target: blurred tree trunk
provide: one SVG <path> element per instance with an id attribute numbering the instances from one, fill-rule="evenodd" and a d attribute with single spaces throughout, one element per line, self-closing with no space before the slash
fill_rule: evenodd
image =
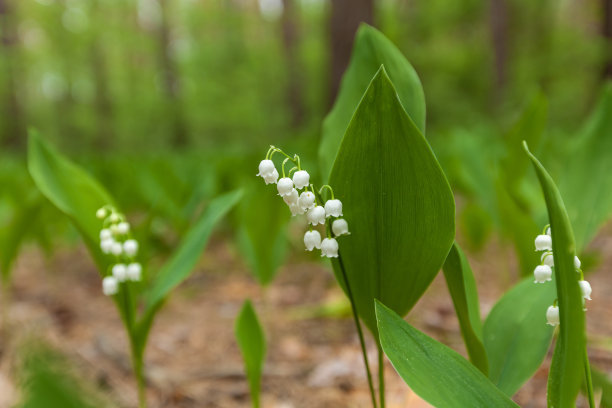
<path id="1" fill-rule="evenodd" d="M 334 101 L 338 92 L 341 79 L 350 59 L 354 37 L 360 23 L 365 22 L 369 24 L 373 24 L 373 18 L 374 0 L 331 0 L 331 7 L 330 30 L 331 51 L 330 94 L 330 107 Z"/>
<path id="2" fill-rule="evenodd" d="M 179 76 L 173 58 L 170 43 L 170 28 L 168 12 L 168 0 L 159 0 L 161 15 L 161 19 L 158 31 L 159 41 L 159 56 L 162 73 L 164 91 L 172 125 L 173 136 L 171 141 L 174 147 L 185 147 L 188 142 L 188 132 L 184 116 L 182 110 Z"/>
<path id="3" fill-rule="evenodd" d="M 495 105 L 502 101 L 507 78 L 508 41 L 508 6 L 506 0 L 491 0 L 490 9 L 490 24 L 491 36 L 494 58 L 494 81 L 493 98 Z"/>
<path id="4" fill-rule="evenodd" d="M 24 146 L 26 134 L 22 108 L 21 107 L 18 92 L 18 85 L 20 82 L 17 77 L 18 72 L 16 59 L 17 49 L 16 17 L 9 0 L 0 0 L 0 70 L 0 79 L 4 79 L 4 83 L 0 82 L 0 108 L 1 116 L 0 124 L 4 124 L 0 130 L 0 139 L 6 147 L 16 148 L 20 148 Z"/>
<path id="5" fill-rule="evenodd" d="M 605 55 L 603 72 L 603 76 L 604 80 L 612 79 L 612 0 L 602 0 L 602 16 L 603 20 L 602 25 L 602 34 L 604 38 L 604 51 Z"/>
<path id="6" fill-rule="evenodd" d="M 283 42 L 288 70 L 287 95 L 287 101 L 291 110 L 292 120 L 292 125 L 295 129 L 303 123 L 304 115 L 303 95 L 302 82 L 302 71 L 298 56 L 299 32 L 295 10 L 295 0 L 283 0 L 282 30 L 283 34 Z"/>

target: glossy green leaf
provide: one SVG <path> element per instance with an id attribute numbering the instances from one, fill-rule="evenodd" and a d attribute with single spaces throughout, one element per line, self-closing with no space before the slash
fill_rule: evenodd
<path id="1" fill-rule="evenodd" d="M 497 388 L 473 365 L 455 351 L 420 332 L 387 307 L 376 301 L 376 311 L 382 347 L 395 369 L 413 391 L 426 401 L 438 408 L 490 408 L 519 407 Z"/>
<path id="2" fill-rule="evenodd" d="M 449 253 L 443 267 L 444 276 L 447 284 L 459 322 L 463 339 L 469 356 L 472 363 L 481 371 L 486 375 L 488 371 L 488 366 L 487 355 L 482 340 L 482 322 L 480 316 L 480 311 L 475 279 L 468 261 L 460 247 L 455 243 Z"/>
<path id="3" fill-rule="evenodd" d="M 265 335 L 250 300 L 247 300 L 243 305 L 235 324 L 235 333 L 236 339 L 244 360 L 247 377 L 251 394 L 252 403 L 253 407 L 258 408 L 260 405 L 260 394 L 261 380 L 266 351 L 266 346 Z"/>
<path id="4" fill-rule="evenodd" d="M 583 365 L 586 345 L 585 322 L 581 293 L 578 283 L 579 277 L 574 268 L 574 257 L 576 253 L 576 248 L 571 225 L 560 194 L 554 182 L 546 170 L 534 155 L 530 153 L 525 142 L 524 148 L 531 160 L 541 185 L 548 212 L 552 234 L 555 274 L 560 315 L 559 335 L 556 344 L 550 370 L 547 395 L 549 406 L 557 408 L 573 407 L 584 375 Z"/>
<path id="5" fill-rule="evenodd" d="M 164 299 L 170 291 L 181 283 L 191 273 L 202 253 L 215 226 L 223 217 L 238 201 L 242 195 L 242 191 L 234 191 L 216 198 L 211 202 L 191 229 L 183 239 L 178 249 L 170 259 L 162 268 L 157 275 L 150 292 L 147 297 L 147 302 L 149 307 L 153 307 Z"/>
<path id="6" fill-rule="evenodd" d="M 389 76 L 395 85 L 401 103 L 417 128 L 424 134 L 425 128 L 425 117 L 426 111 L 424 94 L 420 80 L 415 70 L 392 42 L 376 29 L 366 24 L 362 24 L 357 32 L 350 62 L 343 77 L 335 104 L 323 124 L 323 131 L 319 154 L 322 177 L 327 178 L 331 170 L 343 137 L 355 111 L 374 74 L 384 65 Z"/>
<path id="7" fill-rule="evenodd" d="M 535 284 L 533 277 L 528 277 L 508 291 L 495 305 L 485 320 L 483 331 L 483 339 L 489 362 L 489 378 L 495 385 L 508 395 L 512 396 L 537 370 L 544 360 L 549 349 L 554 329 L 546 323 L 545 313 L 556 297 L 556 291 L 554 282 L 549 282 L 545 284 Z"/>
<path id="8" fill-rule="evenodd" d="M 574 227 L 577 246 L 579 253 L 591 241 L 597 232 L 612 216 L 612 187 L 612 121 L 612 82 L 603 89 L 602 95 L 595 111 L 577 138 L 576 142 L 568 146 L 568 158 L 563 161 L 563 166 L 559 184 L 559 188 L 565 198 L 570 219 Z"/>
<path id="9" fill-rule="evenodd" d="M 342 142 L 330 179 L 336 197 L 343 202 L 344 217 L 351 228 L 351 235 L 339 238 L 340 256 L 353 293 L 358 313 L 376 336 L 376 323 L 373 300 L 378 299 L 401 315 L 406 314 L 418 300 L 440 269 L 452 245 L 454 237 L 454 199 L 447 181 L 428 143 L 406 113 L 384 68 L 381 68 L 373 79 L 357 110 Z M 340 262 L 333 261 L 337 280 L 343 285 Z"/>
<path id="10" fill-rule="evenodd" d="M 102 271 L 106 264 L 98 245 L 100 226 L 100 220 L 96 218 L 96 211 L 104 205 L 114 205 L 112 198 L 101 185 L 81 168 L 63 156 L 45 142 L 37 132 L 30 130 L 28 149 L 28 169 L 37 187 L 51 202 L 70 218 L 81 232 L 85 243 Z"/>

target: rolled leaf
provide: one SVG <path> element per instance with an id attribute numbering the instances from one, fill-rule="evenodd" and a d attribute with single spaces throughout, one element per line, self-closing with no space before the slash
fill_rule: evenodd
<path id="1" fill-rule="evenodd" d="M 250 390 L 253 408 L 258 408 L 260 405 L 260 392 L 262 371 L 265 359 L 266 351 L 266 345 L 264 332 L 260 324 L 255 311 L 250 300 L 246 300 L 237 318 L 235 326 L 235 333 L 236 339 L 244 360 L 246 372 Z"/>

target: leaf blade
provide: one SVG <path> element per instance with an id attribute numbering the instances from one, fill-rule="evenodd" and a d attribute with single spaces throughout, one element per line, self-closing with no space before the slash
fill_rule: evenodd
<path id="1" fill-rule="evenodd" d="M 266 353 L 266 348 L 265 335 L 255 311 L 250 300 L 246 300 L 243 305 L 235 323 L 235 335 L 238 345 L 243 356 L 253 407 L 258 408 L 260 405 L 260 390 L 262 371 Z"/>

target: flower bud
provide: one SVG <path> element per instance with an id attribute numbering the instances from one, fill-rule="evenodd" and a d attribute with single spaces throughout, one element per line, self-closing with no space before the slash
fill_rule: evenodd
<path id="1" fill-rule="evenodd" d="M 129 223 L 125 222 L 121 222 L 117 225 L 116 230 L 118 234 L 127 234 L 129 231 L 130 227 Z"/>
<path id="2" fill-rule="evenodd" d="M 104 278 L 103 277 L 102 286 L 104 295 L 108 296 L 115 295 L 118 291 L 118 283 L 117 279 L 113 276 L 108 276 Z"/>
<path id="3" fill-rule="evenodd" d="M 326 217 L 330 217 L 331 216 L 335 217 L 339 217 L 343 215 L 342 212 L 342 205 L 341 201 L 336 199 L 331 199 L 333 200 L 329 200 L 325 203 L 325 207 Z"/>
<path id="4" fill-rule="evenodd" d="M 259 176 L 264 177 L 269 175 L 273 173 L 276 169 L 274 164 L 272 160 L 269 160 L 265 159 L 267 160 L 262 160 L 259 165 L 259 173 L 256 175 Z"/>
<path id="5" fill-rule="evenodd" d="M 297 204 L 298 202 L 298 198 L 299 196 L 297 190 L 293 187 L 290 193 L 290 194 L 283 196 L 283 199 L 286 204 L 290 206 L 293 204 Z"/>
<path id="6" fill-rule="evenodd" d="M 112 238 L 107 238 L 103 240 L 102 240 L 100 245 L 101 249 L 104 254 L 108 254 L 112 252 L 113 246 L 115 242 Z"/>
<path id="7" fill-rule="evenodd" d="M 124 242 L 123 247 L 124 252 L 125 251 L 126 255 L 131 256 L 129 257 L 135 256 L 138 250 L 138 243 L 137 241 L 133 239 L 129 239 Z"/>
<path id="8" fill-rule="evenodd" d="M 100 240 L 102 241 L 113 238 L 112 237 L 112 234 L 110 230 L 105 228 L 100 231 Z"/>
<path id="9" fill-rule="evenodd" d="M 321 247 L 322 256 L 330 258 L 334 257 L 338 257 L 338 248 L 339 250 L 338 242 L 333 238 L 325 238 L 321 243 Z"/>
<path id="10" fill-rule="evenodd" d="M 535 268 L 534 273 L 535 283 L 544 283 L 547 281 L 551 281 L 552 279 L 552 270 L 550 266 L 546 265 L 539 265 Z"/>
<path id="11" fill-rule="evenodd" d="M 548 251 L 552 250 L 552 240 L 550 236 L 546 235 L 538 235 L 535 240 L 535 245 L 536 251 Z"/>
<path id="12" fill-rule="evenodd" d="M 299 198 L 298 203 L 303 210 L 305 211 L 310 209 L 314 207 L 315 205 L 315 197 L 314 193 L 309 191 L 305 191 L 300 194 Z"/>
<path id="13" fill-rule="evenodd" d="M 544 265 L 548 265 L 549 267 L 553 267 L 554 265 L 554 257 L 552 252 L 550 251 L 546 251 L 548 252 L 544 252 L 541 257 L 541 260 Z"/>
<path id="14" fill-rule="evenodd" d="M 559 308 L 556 306 L 549 306 L 546 312 L 546 316 L 547 322 L 548 325 L 555 326 L 559 325 L 560 321 L 559 312 Z"/>
<path id="15" fill-rule="evenodd" d="M 96 211 L 96 217 L 99 219 L 103 219 L 107 216 L 107 212 L 106 208 L 101 208 Z"/>
<path id="16" fill-rule="evenodd" d="M 579 258 L 576 255 L 574 258 L 574 266 L 576 270 L 579 270 L 581 266 L 581 262 Z"/>
<path id="17" fill-rule="evenodd" d="M 304 170 L 299 170 L 294 173 L 293 178 L 293 184 L 294 182 L 296 188 L 298 189 L 302 189 L 303 188 L 309 184 L 309 177 L 310 177 L 308 172 Z"/>
<path id="18" fill-rule="evenodd" d="M 263 180 L 264 179 L 266 185 L 271 184 L 275 184 L 277 181 L 279 177 L 279 174 L 277 170 L 275 168 L 272 173 L 263 176 Z"/>
<path id="19" fill-rule="evenodd" d="M 127 278 L 132 281 L 139 281 L 141 280 L 142 272 L 142 268 L 140 263 L 130 263 L 127 267 Z"/>
<path id="20" fill-rule="evenodd" d="M 332 232 L 333 232 L 335 236 L 348 235 L 350 234 L 347 221 L 344 219 L 337 219 L 333 221 L 332 226 Z"/>
<path id="21" fill-rule="evenodd" d="M 307 231 L 304 236 L 304 242 L 307 251 L 311 251 L 315 248 L 320 248 L 321 246 L 321 237 L 319 232 L 315 230 L 311 230 L 313 231 Z"/>
<path id="22" fill-rule="evenodd" d="M 121 255 L 123 251 L 123 247 L 121 243 L 113 240 L 110 252 L 114 255 L 117 256 Z"/>
<path id="23" fill-rule="evenodd" d="M 582 280 L 578 282 L 581 290 L 582 296 L 584 299 L 591 300 L 590 296 L 592 292 L 592 290 L 591 286 L 589 282 L 585 280 Z"/>
<path id="24" fill-rule="evenodd" d="M 290 178 L 286 177 L 285 177 L 278 180 L 277 185 L 277 189 L 280 196 L 283 197 L 291 194 L 293 189 L 293 182 Z"/>
<path id="25" fill-rule="evenodd" d="M 318 225 L 319 224 L 325 224 L 325 209 L 321 206 L 315 206 L 315 207 L 309 210 L 307 214 L 307 218 L 308 222 L 314 226 Z"/>
<path id="26" fill-rule="evenodd" d="M 112 274 L 116 279 L 119 282 L 123 282 L 127 280 L 127 270 L 126 265 L 119 263 L 121 264 L 117 264 L 112 267 Z"/>
<path id="27" fill-rule="evenodd" d="M 112 213 L 109 218 L 109 221 L 112 223 L 116 223 L 120 221 L 120 216 L 116 213 Z"/>

